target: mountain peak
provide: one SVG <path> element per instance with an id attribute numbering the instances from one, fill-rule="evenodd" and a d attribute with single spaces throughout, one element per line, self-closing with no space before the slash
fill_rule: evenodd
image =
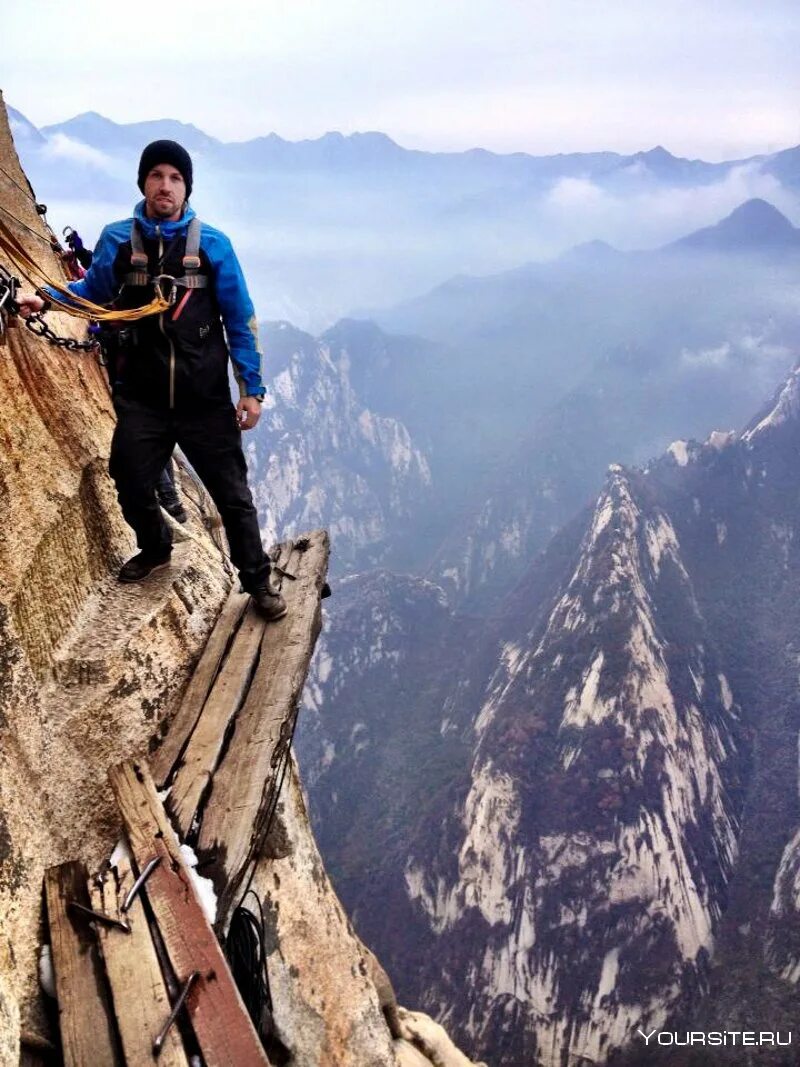
<path id="1" fill-rule="evenodd" d="M 717 224 L 695 232 L 666 247 L 673 248 L 689 248 L 708 251 L 752 251 L 776 247 L 787 248 L 792 247 L 800 249 L 800 231 L 793 226 L 789 219 L 770 203 L 760 198 L 752 198 L 737 207 Z"/>
<path id="2" fill-rule="evenodd" d="M 796 366 L 779 389 L 767 409 L 758 415 L 743 432 L 742 439 L 748 442 L 752 442 L 754 438 L 761 436 L 765 432 L 791 421 L 797 421 L 800 416 L 800 366 Z"/>
<path id="3" fill-rule="evenodd" d="M 620 251 L 606 241 L 599 239 L 594 239 L 574 246 L 568 249 L 557 258 L 563 261 L 570 261 L 591 263 L 602 262 L 621 255 Z"/>
<path id="4" fill-rule="evenodd" d="M 719 224 L 730 227 L 737 225 L 757 225 L 778 228 L 784 231 L 794 229 L 790 221 L 773 205 L 762 198 L 751 198 L 737 207 Z"/>
<path id="5" fill-rule="evenodd" d="M 44 143 L 45 139 L 36 127 L 20 112 L 9 105 L 5 105 L 12 135 L 18 145 L 23 142 L 39 145 Z"/>

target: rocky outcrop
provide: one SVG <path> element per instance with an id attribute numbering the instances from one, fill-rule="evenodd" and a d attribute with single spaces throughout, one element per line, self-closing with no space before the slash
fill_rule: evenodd
<path id="1" fill-rule="evenodd" d="M 431 475 L 427 458 L 400 419 L 373 410 L 359 392 L 348 352 L 303 333 L 284 322 L 265 326 L 262 332 L 268 355 L 270 386 L 263 408 L 262 422 L 248 443 L 248 456 L 264 538 L 270 543 L 280 536 L 317 526 L 326 526 L 336 547 L 334 566 L 350 568 L 381 560 L 431 493 Z"/>
<path id="2" fill-rule="evenodd" d="M 800 439 L 800 376 L 795 370 L 742 434 L 712 433 L 706 442 L 676 441 L 644 470 L 612 466 L 597 501 L 558 533 L 509 597 L 477 621 L 451 611 L 437 587 L 390 575 L 364 575 L 341 583 L 316 680 L 300 746 L 325 853 L 360 928 L 388 964 L 403 998 L 416 998 L 471 1052 L 496 1064 L 641 1063 L 636 1028 L 742 1032 L 765 1018 L 773 1030 L 790 1031 L 800 972 L 800 858 L 797 744 L 800 727 L 797 681 L 800 576 L 797 450 Z M 382 776 L 364 756 L 378 735 L 394 757 Z M 366 805 L 390 846 L 375 850 L 360 830 Z M 705 1050 L 697 1063 L 746 1063 L 748 1052 Z M 354 874 L 363 870 L 385 899 L 376 915 Z M 758 1059 L 781 1065 L 782 1051 L 761 1048 Z M 380 925 L 387 912 L 404 931 L 402 939 Z M 339 826 L 340 840 L 326 837 L 326 825 Z M 690 1061 L 663 1052 L 670 1067 Z M 403 900 L 395 888 L 401 872 L 406 886 Z M 402 684 L 414 678 L 412 697 Z"/>

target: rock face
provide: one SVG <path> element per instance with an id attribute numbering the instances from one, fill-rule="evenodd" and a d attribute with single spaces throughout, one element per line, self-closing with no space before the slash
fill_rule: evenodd
<path id="1" fill-rule="evenodd" d="M 325 648 L 340 650 L 316 667 L 325 676 L 301 749 L 326 854 L 359 927 L 389 965 L 402 997 L 418 999 L 470 1052 L 496 1064 L 557 1065 L 568 1061 L 641 1063 L 636 1029 L 747 1030 L 768 1017 L 771 1030 L 791 1031 L 800 967 L 797 933 L 800 859 L 797 747 L 800 723 L 797 677 L 800 573 L 797 450 L 800 445 L 800 373 L 795 371 L 741 434 L 713 434 L 705 444 L 678 441 L 644 471 L 611 466 L 599 499 L 558 534 L 496 611 L 477 621 L 453 614 L 434 596 L 410 611 L 408 580 L 386 577 L 379 596 L 372 578 L 361 576 L 362 596 L 337 602 Z M 362 803 L 373 803 L 389 848 L 376 853 L 358 832 L 332 842 L 321 828 L 347 811 L 358 831 Z M 387 801 L 359 753 L 375 733 L 403 755 Z M 391 669 L 391 657 L 414 682 L 415 700 L 434 719 L 424 735 L 404 718 L 409 702 L 380 676 Z M 356 879 L 354 859 L 384 900 L 377 916 Z M 761 1047 L 758 1062 L 780 1064 L 782 1051 Z M 724 1063 L 747 1063 L 747 1052 L 726 1049 Z M 380 929 L 388 912 L 405 936 Z M 696 1063 L 717 1063 L 712 1047 Z M 439 667 L 460 662 L 458 673 Z"/>
<path id="2" fill-rule="evenodd" d="M 104 375 L 93 356 L 55 350 L 21 327 L 9 331 L 7 345 L 0 350 L 0 643 L 0 930 L 4 1013 L 0 1025 L 9 1048 L 19 1039 L 11 1024 L 18 1012 L 25 1032 L 41 1028 L 36 971 L 42 873 L 47 866 L 78 856 L 99 865 L 120 833 L 105 773 L 112 763 L 145 749 L 171 711 L 231 581 L 219 552 L 204 530 L 200 510 L 190 502 L 192 518 L 172 569 L 145 587 L 122 590 L 110 577 L 134 547 L 105 470 L 114 418 Z M 33 230 L 16 229 L 27 250 L 56 278 L 61 271 L 30 198 L 3 177 L 0 204 Z M 25 188 L 25 179 L 17 161 L 4 113 L 0 110 L 0 165 Z M 59 334 L 80 337 L 75 321 L 51 312 L 48 321 Z"/>
<path id="3" fill-rule="evenodd" d="M 260 426 L 249 445 L 248 455 L 265 542 L 319 525 L 328 528 L 336 548 L 335 566 L 348 569 L 378 562 L 401 534 L 415 510 L 424 506 L 431 492 L 431 475 L 427 459 L 401 420 L 372 410 L 359 387 L 347 350 L 305 334 L 282 322 L 262 329 L 269 370 L 269 387 Z"/>
<path id="4" fill-rule="evenodd" d="M 41 887 L 44 868 L 77 857 L 96 869 L 107 860 L 121 829 L 106 776 L 109 766 L 151 748 L 169 720 L 230 587 L 231 567 L 208 531 L 213 525 L 202 494 L 183 469 L 179 476 L 190 517 L 188 526 L 174 529 L 177 543 L 172 567 L 137 587 L 120 587 L 112 575 L 135 546 L 118 510 L 106 469 L 114 416 L 103 372 L 91 355 L 74 355 L 49 347 L 21 326 L 9 332 L 7 346 L 0 348 L 0 845 L 0 1063 L 19 1063 L 21 1034 L 26 1064 L 38 1063 L 30 1042 L 51 1034 L 37 984 L 37 959 L 41 933 Z M 276 1025 L 290 1062 L 299 1065 L 395 1065 L 395 1042 L 365 960 L 368 954 L 355 937 L 319 860 L 295 775 L 288 782 L 268 854 L 261 857 L 256 880 L 270 919 L 269 971 L 273 986 Z M 18 231 L 29 252 L 57 278 L 60 269 L 25 186 L 0 101 L 0 164 L 22 188 L 2 178 L 0 205 L 30 228 Z M 74 321 L 51 312 L 47 321 L 59 333 L 78 337 Z"/>

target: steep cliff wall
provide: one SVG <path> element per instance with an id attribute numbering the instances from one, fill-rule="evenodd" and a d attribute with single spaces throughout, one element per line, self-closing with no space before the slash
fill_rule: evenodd
<path id="1" fill-rule="evenodd" d="M 106 468 L 114 416 L 103 372 L 94 357 L 53 348 L 20 326 L 10 331 L 0 357 L 0 931 L 0 1063 L 13 1063 L 18 1030 L 42 1030 L 36 971 L 42 872 L 47 866 L 81 855 L 91 864 L 100 864 L 120 832 L 106 780 L 110 763 L 147 748 L 160 723 L 169 716 L 226 593 L 231 578 L 193 503 L 191 520 L 171 570 L 141 588 L 119 588 L 112 574 L 135 546 L 118 508 Z M 27 249 L 55 278 L 60 272 L 18 163 L 4 109 L 0 109 L 0 209 Z M 47 320 L 60 335 L 80 336 L 81 323 L 51 312 Z"/>

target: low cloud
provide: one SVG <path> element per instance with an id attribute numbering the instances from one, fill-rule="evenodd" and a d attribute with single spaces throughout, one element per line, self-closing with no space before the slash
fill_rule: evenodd
<path id="1" fill-rule="evenodd" d="M 59 132 L 49 137 L 46 143 L 40 150 L 43 157 L 55 163 L 66 161 L 97 169 L 110 176 L 119 177 L 121 173 L 120 162 L 101 150 L 74 139 L 63 133 Z"/>
<path id="2" fill-rule="evenodd" d="M 728 360 L 732 350 L 731 342 L 725 342 L 716 347 L 702 349 L 694 351 L 684 348 L 681 353 L 681 359 L 684 364 L 694 367 L 701 366 L 709 366 L 718 367 L 724 365 Z"/>
<path id="3" fill-rule="evenodd" d="M 684 366 L 696 369 L 704 367 L 713 368 L 721 368 L 736 361 L 743 360 L 750 364 L 767 364 L 771 362 L 785 363 L 792 358 L 792 350 L 784 344 L 774 342 L 765 333 L 744 333 L 736 338 L 722 342 L 718 345 L 694 349 L 683 348 L 680 356 L 681 362 Z"/>
<path id="4" fill-rule="evenodd" d="M 746 200 L 757 197 L 767 200 L 791 218 L 800 215 L 800 203 L 796 195 L 782 186 L 774 176 L 762 172 L 758 164 L 744 164 L 731 169 L 722 180 L 710 184 L 676 188 L 659 188 L 618 191 L 606 188 L 588 178 L 563 178 L 553 185 L 542 201 L 542 223 L 560 234 L 564 247 L 590 239 L 602 239 L 622 249 L 657 247 L 722 219 Z M 631 177 L 631 168 L 626 168 L 626 176 Z"/>

